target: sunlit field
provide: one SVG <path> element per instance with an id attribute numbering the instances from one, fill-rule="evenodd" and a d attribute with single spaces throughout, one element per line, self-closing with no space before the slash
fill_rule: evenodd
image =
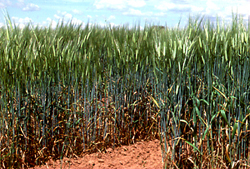
<path id="1" fill-rule="evenodd" d="M 50 159 L 60 159 L 67 157 L 81 156 L 82 152 L 102 151 L 109 147 L 133 143 L 140 140 L 159 139 L 161 143 L 164 164 L 164 168 L 250 168 L 250 128 L 249 124 L 250 116 L 250 30 L 239 15 L 232 15 L 233 20 L 231 24 L 225 25 L 219 21 L 215 24 L 202 18 L 190 19 L 185 28 L 174 28 L 150 26 L 128 28 L 127 26 L 115 27 L 108 26 L 104 28 L 97 25 L 88 25 L 84 28 L 70 23 L 59 23 L 55 29 L 37 27 L 31 24 L 22 29 L 14 25 L 6 15 L 6 27 L 0 29 L 0 162 L 1 168 L 25 168 L 43 164 Z"/>

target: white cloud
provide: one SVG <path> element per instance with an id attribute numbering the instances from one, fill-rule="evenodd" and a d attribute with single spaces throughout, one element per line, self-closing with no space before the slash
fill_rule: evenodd
<path id="1" fill-rule="evenodd" d="M 4 8 L 6 6 L 2 3 L 0 3 L 0 8 Z"/>
<path id="2" fill-rule="evenodd" d="M 92 18 L 92 16 L 88 15 L 87 14 L 87 18 Z"/>
<path id="3" fill-rule="evenodd" d="M 100 1 L 95 1 L 94 6 L 98 9 L 106 8 L 111 9 L 123 9 L 127 6 L 126 5 L 123 0 L 98 0 Z"/>
<path id="4" fill-rule="evenodd" d="M 56 12 L 58 13 L 54 15 L 54 17 L 55 19 L 67 21 L 72 19 L 73 18 L 72 14 L 68 13 L 64 11 L 65 12 L 59 11 Z"/>
<path id="5" fill-rule="evenodd" d="M 94 4 L 94 6 L 98 9 L 106 8 L 111 9 L 117 9 L 119 10 L 124 9 L 130 7 L 142 7 L 146 5 L 145 1 L 143 0 L 96 0 Z"/>
<path id="6" fill-rule="evenodd" d="M 82 27 L 84 23 L 83 21 L 73 17 L 72 14 L 68 13 L 64 11 L 65 12 L 59 11 L 56 12 L 58 13 L 54 15 L 54 17 L 57 21 L 57 22 L 50 18 L 47 18 L 47 21 L 52 22 L 52 26 L 54 29 L 56 25 L 59 21 L 59 23 L 63 21 L 63 22 L 67 24 L 69 22 L 74 23 L 72 24 L 78 25 L 82 24 Z M 43 25 L 45 24 L 44 22 Z"/>
<path id="7" fill-rule="evenodd" d="M 227 13 L 231 13 L 233 9 L 233 12 L 238 12 L 239 14 L 243 14 L 250 15 L 250 6 L 246 5 L 238 6 L 239 5 L 235 6 L 229 6 L 225 8 L 225 10 Z"/>
<path id="8" fill-rule="evenodd" d="M 0 28 L 4 27 L 5 25 L 5 24 L 0 22 Z"/>
<path id="9" fill-rule="evenodd" d="M 1 3 L 3 3 L 7 5 L 11 5 L 12 4 L 10 0 L 0 0 Z"/>
<path id="10" fill-rule="evenodd" d="M 232 18 L 232 10 L 235 13 L 239 14 L 243 16 L 243 19 L 247 21 L 248 19 L 248 17 L 250 14 L 249 6 L 245 5 L 241 6 L 231 6 L 225 7 L 225 9 L 219 13 L 221 17 L 227 20 L 231 20 Z"/>
<path id="11" fill-rule="evenodd" d="M 11 6 L 12 4 L 10 0 L 0 0 L 0 8 L 6 8 L 7 6 Z"/>
<path id="12" fill-rule="evenodd" d="M 59 16 L 56 14 L 53 16 L 57 19 L 61 19 L 61 16 Z"/>
<path id="13" fill-rule="evenodd" d="M 102 21 L 98 23 L 95 23 L 99 25 L 98 26 L 102 27 L 103 28 L 107 27 L 111 27 L 111 28 L 119 26 L 119 25 L 116 24 L 112 22 L 102 22 Z M 91 24 L 91 26 L 94 26 L 95 24 Z"/>
<path id="14" fill-rule="evenodd" d="M 138 16 L 149 16 L 154 14 L 151 12 L 146 12 L 144 13 L 140 10 L 129 8 L 131 9 L 129 9 L 125 12 L 123 12 L 123 15 Z"/>
<path id="15" fill-rule="evenodd" d="M 218 10 L 219 10 L 221 9 L 217 6 L 219 5 L 216 5 L 213 1 L 209 0 L 206 2 L 207 9 Z"/>
<path id="16" fill-rule="evenodd" d="M 36 11 L 40 10 L 40 7 L 37 5 L 30 3 L 28 4 L 21 10 L 26 11 Z"/>
<path id="17" fill-rule="evenodd" d="M 75 3 L 80 2 L 84 2 L 86 0 L 64 0 L 62 1 L 71 2 L 77 2 Z"/>
<path id="18" fill-rule="evenodd" d="M 71 21 L 72 24 L 77 25 L 81 25 L 81 23 L 83 27 L 84 26 L 84 22 L 83 21 L 76 18 L 73 18 Z"/>
<path id="19" fill-rule="evenodd" d="M 22 18 L 16 17 L 12 17 L 12 20 L 16 22 L 14 23 L 26 23 L 26 24 L 32 21 L 32 19 L 28 17 Z"/>
<path id="20" fill-rule="evenodd" d="M 166 2 L 164 1 L 157 5 L 155 5 L 155 8 L 163 11 L 170 11 L 168 10 L 179 12 L 184 11 L 182 12 L 187 12 L 191 11 L 191 5 L 187 4 L 183 3 L 185 4 L 179 4 L 170 2 Z"/>
<path id="21" fill-rule="evenodd" d="M 12 19 L 16 26 L 20 27 L 22 29 L 30 23 L 32 24 L 32 22 L 33 22 L 31 18 L 27 17 L 23 18 L 16 17 L 12 17 Z"/>
<path id="22" fill-rule="evenodd" d="M 79 10 L 75 9 L 71 11 L 75 14 L 81 14 L 83 13 Z"/>
<path id="23" fill-rule="evenodd" d="M 129 6 L 134 7 L 142 7 L 146 5 L 145 1 L 143 0 L 128 0 L 127 2 Z"/>
<path id="24" fill-rule="evenodd" d="M 46 21 L 43 22 L 43 24 L 46 28 L 48 24 L 50 26 L 54 29 L 55 29 L 58 23 L 58 22 L 55 21 L 48 17 Z"/>
<path id="25" fill-rule="evenodd" d="M 218 15 L 219 19 L 225 20 L 226 22 L 231 21 L 232 17 L 232 10 L 235 14 L 237 12 L 238 14 L 243 15 L 243 19 L 246 20 L 247 20 L 248 16 L 250 13 L 249 11 L 250 1 L 248 0 L 241 0 L 236 1 L 228 0 L 229 1 L 223 0 L 219 1 L 213 0 L 207 0 L 205 4 L 206 4 L 204 8 L 203 13 L 204 14 L 210 18 L 212 18 L 215 20 Z"/>
<path id="26" fill-rule="evenodd" d="M 208 0 L 206 3 L 205 14 L 208 15 L 209 15 L 213 16 L 220 11 L 220 7 L 211 0 Z"/>
<path id="27" fill-rule="evenodd" d="M 239 13 L 245 15 L 250 14 L 249 9 L 250 4 L 250 0 L 240 0 L 236 1 L 230 0 L 219 0 L 221 1 L 213 0 L 204 0 L 200 1 L 188 0 L 163 0 L 165 1 L 161 1 L 154 6 L 156 10 L 165 11 L 178 12 L 197 13 L 204 14 L 204 15 L 216 17 L 217 14 L 227 16 L 231 16 L 232 12 L 232 8 L 234 12 L 236 12 L 237 7 Z"/>
<path id="28" fill-rule="evenodd" d="M 64 15 L 65 19 L 71 19 L 72 18 L 72 14 L 67 13 L 67 14 Z"/>
<path id="29" fill-rule="evenodd" d="M 58 13 L 53 16 L 57 19 L 63 19 L 64 17 L 67 13 L 68 12 L 57 11 L 57 12 Z"/>
<path id="30" fill-rule="evenodd" d="M 110 23 L 108 24 L 112 27 L 120 26 L 115 24 L 115 23 Z"/>
<path id="31" fill-rule="evenodd" d="M 116 19 L 116 17 L 112 15 L 111 16 L 110 15 L 108 19 L 109 21 L 112 20 Z"/>
<path id="32" fill-rule="evenodd" d="M 195 6 L 191 6 L 191 11 L 194 12 L 200 12 L 204 11 L 204 8 L 202 7 Z"/>
<path id="33" fill-rule="evenodd" d="M 140 10 L 130 9 L 127 11 L 122 13 L 125 15 L 129 15 L 142 16 L 143 14 Z"/>

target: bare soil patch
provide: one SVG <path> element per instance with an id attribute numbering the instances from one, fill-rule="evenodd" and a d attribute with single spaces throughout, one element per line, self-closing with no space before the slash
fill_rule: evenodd
<path id="1" fill-rule="evenodd" d="M 98 152 L 90 154 L 85 153 L 81 158 L 64 158 L 61 163 L 59 160 L 55 161 L 51 160 L 47 162 L 45 166 L 37 166 L 33 169 L 69 169 L 67 168 L 74 169 L 160 169 L 163 167 L 161 150 L 160 141 L 156 139 L 152 141 L 144 141 L 138 142 L 134 144 L 128 145 L 124 145 L 113 149 L 111 148 L 106 149 L 105 152 Z"/>

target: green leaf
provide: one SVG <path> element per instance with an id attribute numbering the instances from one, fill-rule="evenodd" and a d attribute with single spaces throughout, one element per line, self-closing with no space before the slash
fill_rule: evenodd
<path id="1" fill-rule="evenodd" d="M 207 127 L 203 134 L 202 139 L 203 140 L 204 140 L 207 133 L 209 129 L 210 125 L 207 125 Z"/>
<path id="2" fill-rule="evenodd" d="M 206 129 L 203 134 L 202 140 L 204 140 L 205 137 L 211 125 L 205 125 L 207 126 Z M 212 116 L 210 123 L 211 124 L 215 117 L 218 115 L 219 111 L 217 113 Z"/>
<path id="3" fill-rule="evenodd" d="M 242 124 L 244 124 L 248 116 L 250 116 L 250 114 L 246 115 L 246 117 L 242 120 Z"/>
<path id="4" fill-rule="evenodd" d="M 184 141 L 191 146 L 202 155 L 204 154 L 202 153 L 201 153 L 197 147 L 193 144 L 190 142 L 186 140 Z"/>
<path id="5" fill-rule="evenodd" d="M 224 109 L 220 110 L 220 113 L 228 125 L 229 126 L 231 124 L 229 124 L 224 110 L 222 110 Z"/>
<path id="6" fill-rule="evenodd" d="M 199 100 L 207 104 L 208 105 L 210 104 L 206 101 L 207 100 L 201 99 Z"/>
<path id="7" fill-rule="evenodd" d="M 234 137 L 239 124 L 239 122 L 235 122 L 232 133 L 232 135 L 231 139 L 235 138 Z"/>

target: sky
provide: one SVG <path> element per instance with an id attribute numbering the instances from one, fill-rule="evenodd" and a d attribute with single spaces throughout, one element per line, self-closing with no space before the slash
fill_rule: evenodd
<path id="1" fill-rule="evenodd" d="M 88 23 L 93 24 L 97 24 L 101 26 L 105 26 L 110 25 L 114 26 L 125 25 L 132 26 L 140 24 L 143 28 L 145 24 L 156 25 L 161 25 L 171 27 L 176 27 L 180 20 L 181 26 L 185 26 L 188 22 L 189 15 L 190 17 L 204 16 L 215 22 L 217 17 L 226 22 L 230 22 L 232 15 L 232 11 L 240 14 L 247 23 L 250 12 L 250 0 L 0 0 L 1 15 L 0 20 L 0 27 L 5 25 L 4 13 L 7 11 L 10 17 L 18 26 L 23 27 L 30 22 L 34 25 L 56 27 L 57 23 L 63 21 L 68 22 L 70 21 L 75 24 L 81 24 L 84 26 Z"/>

